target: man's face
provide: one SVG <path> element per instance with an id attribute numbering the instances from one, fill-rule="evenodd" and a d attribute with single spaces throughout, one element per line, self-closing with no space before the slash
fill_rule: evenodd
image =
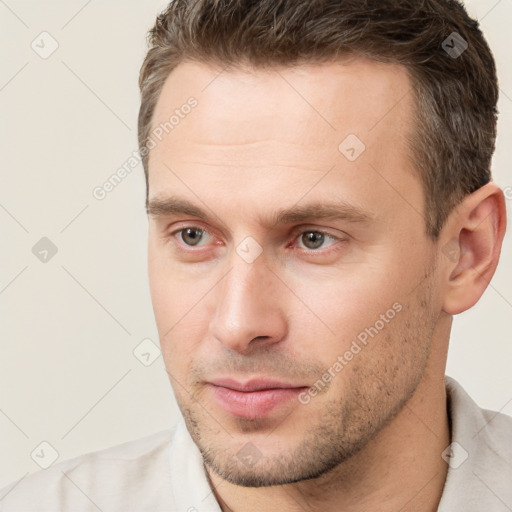
<path id="1" fill-rule="evenodd" d="M 441 306 L 436 261 L 436 246 L 425 235 L 423 190 L 408 149 L 414 98 L 406 71 L 398 66 L 356 59 L 345 62 L 274 70 L 219 71 L 197 63 L 183 63 L 171 73 L 160 96 L 152 125 L 155 129 L 193 96 L 198 105 L 189 109 L 153 149 L 149 161 L 149 195 L 150 209 L 149 240 L 149 273 L 152 298 L 166 368 L 188 428 L 209 467 L 224 478 L 240 485 L 258 486 L 288 483 L 321 475 L 359 451 L 397 415 L 430 367 L 430 345 Z M 242 384 L 256 378 L 274 379 L 300 389 L 243 393 L 210 384 L 227 377 Z M 170 199 L 186 201 L 206 215 L 171 207 Z M 323 208 L 339 209 L 339 216 L 322 216 Z"/>

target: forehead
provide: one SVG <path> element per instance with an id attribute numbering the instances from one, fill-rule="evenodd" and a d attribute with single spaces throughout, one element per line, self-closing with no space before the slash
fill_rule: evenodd
<path id="1" fill-rule="evenodd" d="M 196 62 L 186 62 L 177 66 L 167 79 L 160 94 L 153 117 L 153 127 L 168 120 L 174 109 L 179 108 L 192 96 L 197 99 L 198 106 L 190 120 L 178 130 L 184 135 L 192 135 L 212 144 L 243 143 L 249 138 L 274 138 L 295 143 L 299 136 L 304 143 L 310 142 L 316 145 L 326 135 L 331 135 L 326 142 L 335 141 L 349 130 L 357 132 L 370 143 L 372 132 L 377 135 L 391 126 L 396 128 L 407 120 L 413 103 L 411 84 L 407 70 L 402 66 L 358 58 L 346 58 L 338 62 L 307 64 L 284 68 L 219 68 Z M 285 133 L 280 130 L 285 125 L 292 129 Z M 253 121 L 253 125 L 247 126 L 247 121 Z"/>
<path id="2" fill-rule="evenodd" d="M 407 140 L 412 136 L 412 117 L 414 97 L 408 72 L 401 66 L 352 57 L 339 62 L 301 65 L 293 67 L 262 69 L 258 68 L 222 69 L 195 62 L 181 63 L 168 77 L 161 92 L 153 117 L 152 128 L 163 132 L 149 156 L 149 199 L 169 195 L 178 187 L 191 199 L 197 191 L 214 199 L 216 193 L 228 187 L 239 195 L 268 192 L 272 187 L 281 187 L 281 198 L 290 189 L 290 183 L 302 183 L 306 188 L 331 169 L 336 171 L 314 188 L 316 192 L 339 185 L 360 204 L 366 195 L 382 202 L 397 200 L 397 194 L 415 195 L 419 184 L 413 168 Z M 169 129 L 169 120 L 174 112 L 180 120 Z M 180 110 L 193 97 L 197 106 Z"/>

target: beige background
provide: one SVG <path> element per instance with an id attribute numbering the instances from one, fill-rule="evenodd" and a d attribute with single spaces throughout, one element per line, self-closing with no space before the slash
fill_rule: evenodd
<path id="1" fill-rule="evenodd" d="M 147 221 L 144 212 L 144 182 L 141 164 L 101 201 L 92 197 L 94 188 L 103 184 L 136 151 L 136 120 L 139 103 L 137 75 L 145 50 L 145 34 L 166 2 L 153 0 L 74 0 L 70 1 L 0 0 L 0 134 L 1 146 L 0 225 L 2 244 L 0 267 L 0 487 L 40 468 L 30 455 L 41 464 L 48 463 L 53 450 L 40 442 L 47 441 L 58 453 L 58 461 L 157 432 L 174 424 L 180 415 L 160 356 L 147 367 L 132 352 L 145 338 L 158 342 L 147 283 L 146 262 Z M 448 374 L 458 379 L 480 405 L 512 414 L 512 347 L 510 329 L 512 306 L 512 236 L 508 234 L 497 274 L 478 306 L 456 318 L 448 364 Z M 509 222 L 512 209 L 512 93 L 511 36 L 512 0 L 474 0 L 466 3 L 471 14 L 479 19 L 498 63 L 501 91 L 498 147 L 494 161 L 495 181 L 508 191 Z M 49 238 L 59 251 L 44 264 L 31 251 L 42 236 Z M 57 41 L 58 49 L 45 60 L 31 47 L 32 42 L 39 53 L 49 52 Z M 142 346 L 140 352 L 146 353 L 151 344 Z"/>

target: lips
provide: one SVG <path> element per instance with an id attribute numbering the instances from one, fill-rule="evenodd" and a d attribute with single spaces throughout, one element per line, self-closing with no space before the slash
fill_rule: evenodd
<path id="1" fill-rule="evenodd" d="M 270 389 L 283 389 L 302 388 L 303 386 L 276 380 L 263 378 L 255 378 L 242 383 L 230 378 L 220 378 L 209 381 L 211 384 L 227 388 L 238 391 L 249 392 Z"/>
<path id="2" fill-rule="evenodd" d="M 279 406 L 283 406 L 297 400 L 298 394 L 308 388 L 291 383 L 263 378 L 256 378 L 243 383 L 230 378 L 213 379 L 208 384 L 217 403 L 228 413 L 238 418 L 251 419 L 263 418 Z"/>

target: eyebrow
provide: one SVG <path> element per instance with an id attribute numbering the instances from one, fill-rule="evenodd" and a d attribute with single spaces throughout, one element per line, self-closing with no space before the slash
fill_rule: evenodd
<path id="1" fill-rule="evenodd" d="M 304 205 L 295 205 L 290 208 L 277 210 L 270 218 L 260 224 L 272 227 L 280 225 L 310 221 L 314 219 L 323 220 L 342 220 L 353 223 L 367 223 L 375 219 L 374 214 L 354 205 L 339 201 L 335 203 L 317 202 Z M 178 215 L 189 215 L 204 220 L 210 220 L 214 217 L 219 218 L 215 215 L 211 215 L 205 210 L 185 199 L 177 197 L 169 197 L 167 198 L 157 198 L 150 200 L 145 210 L 150 217 L 157 218 Z"/>

